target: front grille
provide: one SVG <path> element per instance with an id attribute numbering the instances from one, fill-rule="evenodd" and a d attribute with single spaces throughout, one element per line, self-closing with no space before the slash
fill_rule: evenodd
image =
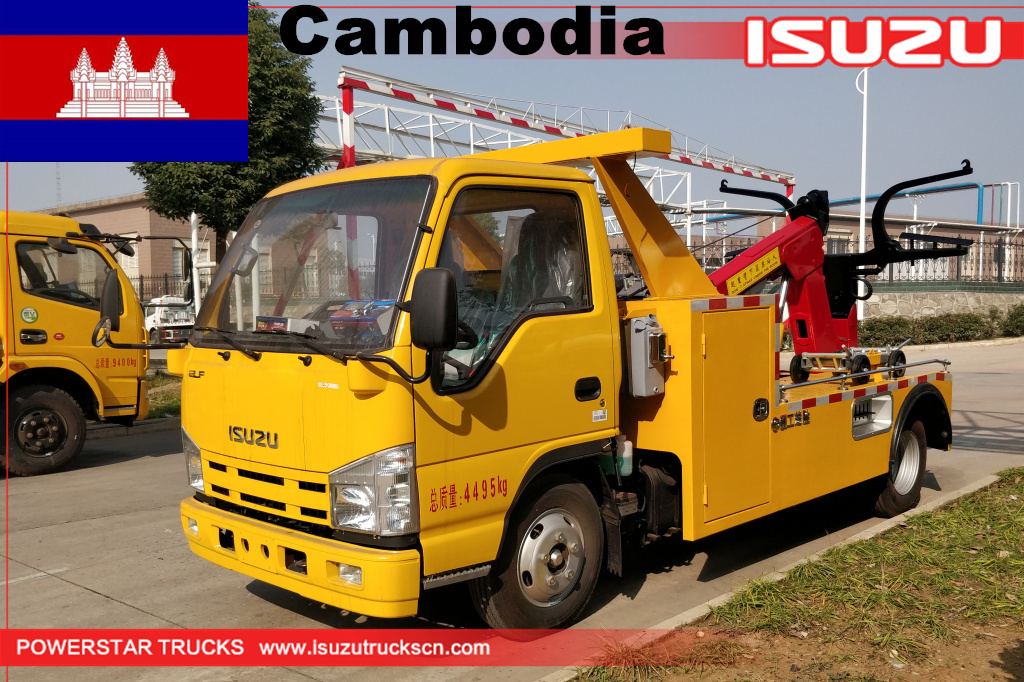
<path id="1" fill-rule="evenodd" d="M 252 495 L 245 493 L 240 493 L 240 499 L 245 502 L 282 511 L 286 511 L 286 505 L 283 503 Z"/>
<path id="2" fill-rule="evenodd" d="M 283 477 L 267 475 L 256 472 L 240 469 L 238 469 L 238 475 L 242 477 L 267 483 L 283 486 L 284 485 L 284 481 Z"/>
<path id="3" fill-rule="evenodd" d="M 326 506 L 327 501 L 324 496 L 329 488 L 326 484 L 303 480 L 241 468 L 232 463 L 209 461 L 212 480 L 206 481 L 209 491 L 225 498 L 235 497 L 240 502 L 299 519 L 326 522 L 329 518 L 328 511 L 318 507 L 322 504 Z M 278 489 L 258 488 L 247 481 L 255 481 L 281 487 Z"/>

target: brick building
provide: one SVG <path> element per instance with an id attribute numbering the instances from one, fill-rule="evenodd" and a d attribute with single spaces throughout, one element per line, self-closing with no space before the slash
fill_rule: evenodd
<path id="1" fill-rule="evenodd" d="M 169 220 L 147 209 L 149 201 L 143 192 L 129 195 L 102 199 L 40 210 L 41 213 L 66 215 L 77 221 L 94 225 L 103 233 L 131 236 L 172 236 L 180 238 L 187 244 L 191 244 L 191 230 L 188 222 Z M 143 300 L 166 294 L 181 294 L 183 254 L 182 246 L 174 240 L 145 240 L 134 245 L 136 256 L 117 255 L 118 262 L 131 280 Z M 213 230 L 201 225 L 199 252 L 193 256 L 197 262 L 209 261 L 209 250 L 215 239 Z"/>

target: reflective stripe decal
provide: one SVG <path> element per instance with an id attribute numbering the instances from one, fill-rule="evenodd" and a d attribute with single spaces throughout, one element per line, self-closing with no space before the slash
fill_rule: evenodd
<path id="1" fill-rule="evenodd" d="M 939 372 L 900 380 L 858 389 L 825 395 L 802 400 L 789 402 L 788 412 L 800 411 L 822 405 L 847 401 L 866 396 L 893 391 L 924 383 L 931 383 L 937 381 L 952 381 L 952 375 L 947 372 Z"/>
<path id="2" fill-rule="evenodd" d="M 776 305 L 776 294 L 765 295 L 722 297 L 709 299 L 697 299 L 691 300 L 691 311 L 695 312 L 745 308 L 749 307 L 772 306 Z"/>

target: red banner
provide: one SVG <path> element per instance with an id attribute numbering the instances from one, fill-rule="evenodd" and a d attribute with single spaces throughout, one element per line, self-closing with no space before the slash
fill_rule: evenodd
<path id="1" fill-rule="evenodd" d="M 595 665 L 610 651 L 656 641 L 670 631 L 650 630 L 571 630 L 555 631 L 533 630 L 237 630 L 231 629 L 197 630 L 164 629 L 142 630 L 106 629 L 46 630 L 10 629 L 0 635 L 0 666 L 439 666 L 568 666 Z"/>

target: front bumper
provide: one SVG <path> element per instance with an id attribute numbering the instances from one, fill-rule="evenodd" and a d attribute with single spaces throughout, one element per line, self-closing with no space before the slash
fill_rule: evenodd
<path id="1" fill-rule="evenodd" d="M 420 555 L 416 549 L 394 551 L 362 547 L 338 541 L 319 538 L 296 531 L 236 515 L 188 498 L 181 503 L 181 522 L 192 551 L 199 556 L 221 566 L 332 606 L 370 616 L 393 618 L 416 615 L 420 586 Z M 355 586 L 338 578 L 338 562 L 362 568 L 362 586 Z M 286 554 L 305 553 L 305 575 L 286 566 Z M 221 529 L 233 532 L 234 550 L 220 546 Z M 198 533 L 189 531 L 189 518 L 197 521 Z"/>

